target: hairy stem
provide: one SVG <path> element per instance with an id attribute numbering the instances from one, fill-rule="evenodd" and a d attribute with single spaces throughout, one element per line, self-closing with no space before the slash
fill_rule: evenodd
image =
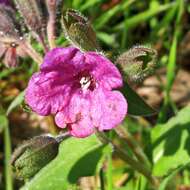
<path id="1" fill-rule="evenodd" d="M 100 141 L 105 144 L 111 144 L 116 154 L 123 160 L 140 173 L 144 175 L 154 186 L 156 185 L 157 187 L 158 182 L 156 178 L 152 176 L 151 171 L 150 169 L 146 167 L 140 162 L 132 158 L 131 157 L 126 151 L 122 149 L 117 145 L 109 139 L 107 138 L 103 132 L 96 131 L 96 134 Z"/>
<path id="2" fill-rule="evenodd" d="M 55 38 L 55 31 L 56 15 L 56 1 L 54 0 L 46 0 L 46 3 L 49 15 L 49 18 L 47 26 L 47 33 L 49 45 L 51 49 L 56 47 Z"/>
<path id="3" fill-rule="evenodd" d="M 119 137 L 126 142 L 127 142 L 127 143 L 131 148 L 133 152 L 139 161 L 140 161 L 145 164 L 146 164 L 146 166 L 150 168 L 151 166 L 151 165 L 147 157 L 143 151 L 140 146 L 133 138 L 126 130 L 125 128 L 120 125 L 121 126 L 116 127 L 115 130 Z"/>
<path id="4" fill-rule="evenodd" d="M 100 188 L 101 190 L 105 190 L 104 181 L 104 174 L 103 169 L 101 169 L 99 174 L 100 180 Z"/>

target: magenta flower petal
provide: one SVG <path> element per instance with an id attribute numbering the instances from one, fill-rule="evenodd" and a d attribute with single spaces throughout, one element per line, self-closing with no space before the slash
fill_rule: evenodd
<path id="1" fill-rule="evenodd" d="M 33 110 L 34 111 L 41 115 L 45 115 L 54 114 L 56 113 L 64 107 L 68 100 L 70 92 L 71 92 L 71 88 L 64 79 L 65 78 L 61 76 L 61 73 L 55 72 L 50 72 L 46 73 L 38 72 L 40 73 L 35 73 L 30 80 L 28 87 L 26 90 L 25 100 L 30 106 Z"/>
<path id="2" fill-rule="evenodd" d="M 121 87 L 123 85 L 122 80 L 121 74 L 113 63 L 103 56 L 94 52 L 88 52 L 90 53 L 86 53 L 86 62 L 87 62 L 92 65 L 96 65 L 93 70 L 92 73 L 99 82 L 102 87 L 110 89 Z"/>
<path id="3" fill-rule="evenodd" d="M 121 75 L 118 70 L 113 64 L 113 63 L 103 56 L 99 54 L 94 52 L 82 53 L 77 49 L 73 47 L 70 47 L 66 48 L 56 48 L 51 51 L 45 56 L 43 64 L 41 66 L 41 71 L 59 70 L 61 69 L 67 71 L 66 73 L 71 72 L 73 73 L 76 69 L 78 73 L 78 71 L 81 70 L 88 68 L 93 71 L 90 73 L 93 74 L 96 79 L 99 80 L 100 85 L 104 86 L 104 87 L 109 89 L 121 87 L 122 85 L 122 79 Z"/>
<path id="4" fill-rule="evenodd" d="M 44 61 L 40 68 L 43 71 L 54 70 L 59 69 L 67 65 L 72 60 L 75 55 L 77 51 L 77 49 L 73 47 L 70 47 L 66 48 L 56 48 L 52 50 L 47 53 L 44 59 Z"/>
<path id="5" fill-rule="evenodd" d="M 71 98 L 67 107 L 60 112 L 58 112 L 55 118 L 56 124 L 60 127 L 64 129 L 68 123 L 70 134 L 77 137 L 84 137 L 88 136 L 93 133 L 95 127 L 96 128 L 101 131 L 111 129 L 121 123 L 125 116 L 127 111 L 127 104 L 125 99 L 121 93 L 117 91 L 112 91 L 104 90 L 99 88 L 90 93 L 83 94 L 79 93 L 75 93 Z"/>
<path id="6" fill-rule="evenodd" d="M 63 107 L 65 108 L 61 110 L 61 111 L 57 113 L 55 120 L 58 126 L 63 127 L 64 127 L 65 123 L 70 124 L 78 122 L 82 117 L 86 117 L 89 115 L 90 105 L 91 102 L 90 102 L 89 98 L 85 97 L 85 95 L 80 93 L 81 92 L 75 92 L 70 98 L 70 99 L 68 102 L 67 106 Z"/>
<path id="7" fill-rule="evenodd" d="M 56 48 L 51 51 L 45 56 L 44 61 L 40 68 L 40 72 L 33 75 L 26 90 L 25 100 L 34 111 L 41 115 L 55 114 L 55 121 L 58 126 L 62 128 L 67 127 L 71 134 L 72 135 L 78 137 L 84 137 L 88 136 L 94 132 L 94 127 L 101 131 L 112 129 L 121 123 L 127 113 L 127 103 L 122 94 L 118 91 L 111 91 L 114 89 L 122 86 L 122 78 L 116 66 L 103 56 L 95 52 L 90 52 L 84 53 L 73 47 L 69 47 L 67 48 Z"/>
<path id="8" fill-rule="evenodd" d="M 110 91 L 102 89 L 98 89 L 94 94 L 91 99 L 92 99 L 91 104 L 91 118 L 93 118 L 93 122 L 94 124 L 100 131 L 112 129 L 113 128 L 122 122 L 122 121 L 125 117 L 127 112 L 127 103 L 123 95 L 118 91 Z"/>
<path id="9" fill-rule="evenodd" d="M 58 113 L 57 114 L 55 118 L 55 121 L 58 126 L 62 128 L 64 128 L 67 124 L 68 129 L 73 136 L 82 138 L 88 136 L 94 132 L 94 128 L 91 116 L 90 115 L 90 106 L 91 102 L 88 98 L 81 94 L 75 93 L 77 94 L 73 95 L 69 103 L 65 109 Z"/>

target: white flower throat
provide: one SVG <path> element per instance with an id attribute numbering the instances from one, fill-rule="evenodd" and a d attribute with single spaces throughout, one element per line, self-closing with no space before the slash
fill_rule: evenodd
<path id="1" fill-rule="evenodd" d="M 91 77 L 89 76 L 85 76 L 87 77 L 82 77 L 80 81 L 81 87 L 83 90 L 87 90 L 91 85 Z"/>

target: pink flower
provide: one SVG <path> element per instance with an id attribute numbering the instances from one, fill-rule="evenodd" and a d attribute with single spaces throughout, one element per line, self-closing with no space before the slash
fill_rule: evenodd
<path id="1" fill-rule="evenodd" d="M 112 129 L 121 123 L 127 113 L 127 103 L 122 94 L 118 91 L 112 90 L 122 86 L 122 78 L 116 67 L 107 59 L 103 56 L 95 52 L 88 52 L 84 53 L 73 47 L 68 47 L 66 48 L 56 48 L 51 51 L 45 56 L 43 64 L 41 65 L 40 72 L 34 74 L 32 77 L 26 90 L 26 94 L 25 98 L 30 107 L 36 112 L 41 115 L 55 114 L 55 121 L 58 126 L 62 128 L 67 127 L 71 135 L 78 137 L 85 137 L 90 135 L 94 132 L 94 128 L 96 128 L 100 131 Z"/>
<path id="2" fill-rule="evenodd" d="M 6 67 L 10 68 L 11 67 L 16 67 L 18 64 L 18 59 L 19 57 L 23 58 L 27 56 L 27 55 L 22 48 L 18 45 L 13 43 L 14 44 L 9 44 L 1 43 L 0 41 L 0 60 L 2 60 L 2 61 Z"/>

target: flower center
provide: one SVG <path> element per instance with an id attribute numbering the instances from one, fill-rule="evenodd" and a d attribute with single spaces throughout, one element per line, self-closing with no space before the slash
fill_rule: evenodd
<path id="1" fill-rule="evenodd" d="M 95 81 L 93 77 L 89 75 L 85 76 L 82 76 L 80 79 L 80 85 L 83 91 L 84 90 L 88 90 L 86 89 L 95 90 L 93 89 L 97 86 L 96 85 Z"/>
<path id="2" fill-rule="evenodd" d="M 80 81 L 81 86 L 82 90 L 83 88 L 84 90 L 89 88 L 91 84 L 91 80 L 90 77 L 82 77 Z"/>

